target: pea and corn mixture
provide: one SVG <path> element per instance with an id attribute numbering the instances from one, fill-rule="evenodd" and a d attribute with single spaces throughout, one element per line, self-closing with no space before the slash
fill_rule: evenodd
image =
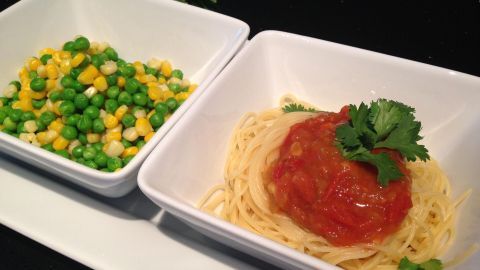
<path id="1" fill-rule="evenodd" d="M 37 57 L 29 57 L 19 72 L 19 80 L 11 82 L 5 89 L 0 101 L 0 130 L 33 145 L 38 146 L 92 168 L 110 172 L 117 171 L 127 164 L 183 102 L 197 87 L 184 78 L 181 70 L 173 69 L 170 62 L 152 59 L 146 64 L 137 61 L 129 63 L 119 57 L 116 51 L 106 43 L 91 42 L 83 36 L 78 36 L 74 40 L 66 42 L 60 50 L 49 48 L 42 49 Z"/>

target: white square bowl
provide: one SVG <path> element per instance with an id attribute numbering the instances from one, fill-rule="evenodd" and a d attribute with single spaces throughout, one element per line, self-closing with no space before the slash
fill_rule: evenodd
<path id="1" fill-rule="evenodd" d="M 117 51 L 122 58 L 129 62 L 136 60 L 145 62 L 151 58 L 169 59 L 175 68 L 182 69 L 186 78 L 200 86 L 156 133 L 129 164 L 118 172 L 108 173 L 95 170 L 60 157 L 45 150 L 32 146 L 4 133 L 0 133 L 0 150 L 34 165 L 45 169 L 93 191 L 111 197 L 117 197 L 125 194 L 136 186 L 136 178 L 140 165 L 155 146 L 175 123 L 187 110 L 244 43 L 249 33 L 249 26 L 236 19 L 206 10 L 173 1 L 151 0 L 134 1 L 122 0 L 105 0 L 101 1 L 89 0 L 78 1 L 72 0 L 46 0 L 40 1 L 27 0 L 17 3 L 0 14 L 0 49 L 3 53 L 0 69 L 0 84 L 5 86 L 12 80 L 17 79 L 17 72 L 28 56 L 35 55 L 41 49 L 47 47 L 60 48 L 66 40 L 70 40 L 76 35 L 83 35 L 94 41 L 109 42 Z"/>
<path id="2" fill-rule="evenodd" d="M 480 222 L 480 182 L 477 177 L 480 173 L 480 142 L 477 138 L 480 130 L 480 78 L 432 66 L 311 38 L 281 32 L 267 31 L 259 34 L 235 57 L 191 108 L 189 115 L 181 119 L 151 154 L 140 169 L 138 179 L 141 190 L 158 205 L 181 218 L 211 237 L 285 268 L 318 269 L 337 269 L 334 266 L 281 245 L 198 210 L 195 205 L 210 187 L 223 182 L 223 171 L 229 138 L 234 127 L 243 114 L 251 111 L 255 112 L 278 106 L 279 98 L 286 93 L 290 93 L 325 110 L 338 111 L 344 104 L 356 104 L 381 97 L 400 101 L 415 107 L 417 111 L 416 115 L 424 125 L 423 134 L 426 138 L 423 142 L 451 178 L 454 196 L 469 188 L 473 188 L 473 193 L 462 209 L 456 242 L 450 250 L 459 253 L 473 243 L 480 243 L 480 232 L 476 227 Z M 480 257 L 478 253 L 461 266 L 465 269 L 474 269 L 480 262 Z M 445 256 L 453 256 L 452 252 Z"/>

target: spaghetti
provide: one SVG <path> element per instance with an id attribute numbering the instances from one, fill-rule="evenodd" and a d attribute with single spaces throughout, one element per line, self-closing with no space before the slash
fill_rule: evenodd
<path id="1" fill-rule="evenodd" d="M 397 269 L 399 261 L 406 255 L 413 262 L 422 262 L 443 254 L 452 243 L 455 237 L 454 219 L 457 207 L 469 196 L 470 192 L 466 192 L 455 201 L 450 200 L 450 187 L 448 179 L 435 161 L 421 162 L 407 162 L 407 167 L 410 171 L 412 180 L 411 197 L 413 206 L 397 231 L 380 243 L 360 244 L 352 246 L 333 246 L 326 239 L 303 228 L 273 206 L 265 179 L 266 170 L 279 157 L 279 150 L 291 126 L 318 115 L 314 112 L 300 112 L 284 113 L 280 108 L 287 104 L 294 103 L 303 104 L 289 95 L 282 97 L 279 108 L 267 110 L 258 114 L 248 113 L 243 116 L 235 128 L 230 143 L 228 157 L 225 167 L 225 183 L 212 187 L 199 203 L 199 208 L 258 234 L 295 249 L 346 269 Z"/>

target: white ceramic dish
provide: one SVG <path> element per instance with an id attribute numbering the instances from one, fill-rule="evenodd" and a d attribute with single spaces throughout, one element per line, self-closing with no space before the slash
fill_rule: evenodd
<path id="1" fill-rule="evenodd" d="M 0 66 L 0 85 L 6 86 L 11 80 L 17 79 L 17 71 L 28 56 L 35 55 L 41 49 L 47 47 L 58 48 L 66 41 L 79 34 L 87 36 L 91 40 L 109 42 L 118 52 L 121 57 L 128 61 L 140 60 L 144 63 L 153 57 L 170 60 L 174 66 L 183 70 L 186 78 L 200 84 L 196 91 L 157 132 L 153 138 L 125 168 L 116 173 L 106 173 L 94 170 L 22 142 L 4 133 L 0 133 L 0 150 L 10 154 L 37 166 L 53 172 L 82 186 L 107 196 L 122 196 L 136 186 L 136 176 L 141 163 L 165 134 L 186 111 L 189 107 L 233 56 L 247 38 L 249 31 L 248 25 L 236 19 L 174 1 L 150 0 L 139 1 L 115 0 L 97 1 L 52 0 L 42 1 L 26 0 L 18 3 L 4 11 L 0 15 L 0 50 L 4 52 Z"/>
<path id="2" fill-rule="evenodd" d="M 278 100 L 284 93 L 292 93 L 304 100 L 317 105 L 324 110 L 337 111 L 345 104 L 356 104 L 381 97 L 400 101 L 413 106 L 418 110 L 416 114 L 423 124 L 424 143 L 452 179 L 454 196 L 472 187 L 473 193 L 462 209 L 457 238 L 446 258 L 457 254 L 475 242 L 480 243 L 480 232 L 476 227 L 480 222 L 480 183 L 478 179 L 480 168 L 477 163 L 480 158 L 480 141 L 475 139 L 480 130 L 480 108 L 477 104 L 480 99 L 480 78 L 415 62 L 297 35 L 271 31 L 259 34 L 235 57 L 191 108 L 190 113 L 180 121 L 164 138 L 143 164 L 138 176 L 140 189 L 158 205 L 189 222 L 211 237 L 285 268 L 335 269 L 335 267 L 317 259 L 298 252 L 202 212 L 195 208 L 196 203 L 209 188 L 223 181 L 223 170 L 227 144 L 233 127 L 244 113 L 278 106 Z M 473 269 L 480 264 L 480 254 L 476 253 L 460 269 Z"/>

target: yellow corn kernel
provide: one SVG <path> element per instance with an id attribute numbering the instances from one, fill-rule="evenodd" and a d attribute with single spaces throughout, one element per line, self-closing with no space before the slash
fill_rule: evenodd
<path id="1" fill-rule="evenodd" d="M 74 140 L 70 142 L 68 146 L 68 150 L 67 148 L 69 154 L 72 154 L 73 149 L 78 146 L 82 145 L 82 143 L 78 140 Z"/>
<path id="2" fill-rule="evenodd" d="M 111 114 L 107 114 L 103 120 L 104 124 L 106 128 L 113 128 L 117 126 L 118 124 L 118 120 L 115 116 Z"/>
<path id="3" fill-rule="evenodd" d="M 149 121 L 145 118 L 138 118 L 135 123 L 135 128 L 139 136 L 144 136 L 146 135 L 153 130 L 153 129 Z"/>
<path id="4" fill-rule="evenodd" d="M 145 75 L 140 75 L 138 80 L 143 84 L 146 84 L 150 82 L 156 82 L 157 80 L 155 76 L 151 74 L 143 74 Z"/>
<path id="5" fill-rule="evenodd" d="M 32 133 L 36 131 L 37 131 L 38 127 L 35 120 L 27 120 L 29 121 L 25 121 L 24 125 L 25 131 L 30 132 L 28 133 Z"/>
<path id="6" fill-rule="evenodd" d="M 120 121 L 121 121 L 123 117 L 126 113 L 128 110 L 128 106 L 124 105 L 119 106 L 115 112 L 115 117 Z"/>
<path id="7" fill-rule="evenodd" d="M 24 67 L 22 67 L 19 71 L 18 75 L 20 78 L 24 77 L 28 78 L 29 77 L 28 70 Z"/>
<path id="8" fill-rule="evenodd" d="M 52 143 L 58 136 L 59 138 L 59 133 L 58 133 L 54 130 L 49 130 L 45 132 L 41 132 L 37 134 L 37 139 L 42 145 Z"/>
<path id="9" fill-rule="evenodd" d="M 80 65 L 84 60 L 86 58 L 85 54 L 81 53 L 77 53 L 73 58 L 71 61 L 71 66 L 75 68 L 76 67 Z"/>
<path id="10" fill-rule="evenodd" d="M 34 100 L 39 100 L 44 98 L 46 96 L 47 92 L 47 91 L 44 90 L 39 92 L 31 91 L 30 94 L 31 98 L 36 99 Z"/>
<path id="11" fill-rule="evenodd" d="M 105 144 L 102 149 L 108 157 L 117 157 L 119 156 L 124 152 L 125 148 L 121 142 L 115 140 Z"/>
<path id="12" fill-rule="evenodd" d="M 108 84 L 105 77 L 103 76 L 98 76 L 93 82 L 94 87 L 99 91 L 103 91 L 107 90 L 108 86 Z"/>
<path id="13" fill-rule="evenodd" d="M 62 129 L 63 129 L 64 125 L 60 119 L 56 119 L 49 124 L 48 129 L 49 130 L 53 130 L 60 134 Z"/>
<path id="14" fill-rule="evenodd" d="M 40 115 L 44 112 L 40 109 L 35 109 L 32 111 L 37 119 L 38 117 L 39 119 Z"/>
<path id="15" fill-rule="evenodd" d="M 20 90 L 18 94 L 19 94 L 18 96 L 20 100 L 24 99 L 28 99 L 32 97 L 31 96 L 32 91 L 31 90 L 27 90 L 23 89 L 21 90 Z"/>
<path id="16" fill-rule="evenodd" d="M 61 59 L 71 59 L 71 52 L 67 51 L 60 51 L 59 54 Z"/>
<path id="17" fill-rule="evenodd" d="M 159 77 L 158 79 L 158 83 L 161 84 L 165 84 L 166 83 L 166 79 L 163 77 Z"/>
<path id="18" fill-rule="evenodd" d="M 100 67 L 100 71 L 105 75 L 110 75 L 116 72 L 118 68 L 116 62 L 112 61 L 106 61 L 105 64 L 101 65 Z"/>
<path id="19" fill-rule="evenodd" d="M 161 60 L 154 58 L 150 59 L 147 63 L 147 66 L 155 69 L 158 70 L 160 69 L 162 62 Z"/>
<path id="20" fill-rule="evenodd" d="M 47 77 L 50 79 L 56 79 L 58 78 L 58 74 L 57 67 L 56 68 L 55 64 L 48 64 L 46 65 L 46 69 Z"/>
<path id="21" fill-rule="evenodd" d="M 40 78 L 45 78 L 47 77 L 47 73 L 45 65 L 39 65 L 37 69 L 37 73 Z"/>
<path id="22" fill-rule="evenodd" d="M 155 101 L 156 100 L 160 100 L 158 99 L 162 98 L 162 91 L 157 87 L 149 87 L 147 91 L 149 98 Z"/>
<path id="23" fill-rule="evenodd" d="M 121 140 L 122 136 L 121 132 L 116 131 L 114 132 L 110 132 L 106 134 L 105 135 L 105 142 L 110 142 L 114 140 L 119 141 Z"/>
<path id="24" fill-rule="evenodd" d="M 87 133 L 86 138 L 87 138 L 87 142 L 91 144 L 99 142 L 101 137 L 100 134 L 94 133 Z"/>
<path id="25" fill-rule="evenodd" d="M 37 133 L 36 137 L 37 136 L 38 143 L 39 141 L 41 145 L 46 144 L 45 142 L 46 140 L 45 141 L 47 133 L 48 132 L 43 131 L 38 133 Z"/>
<path id="26" fill-rule="evenodd" d="M 60 51 L 55 51 L 52 55 L 53 62 L 57 65 L 59 65 L 62 59 L 60 56 Z"/>
<path id="27" fill-rule="evenodd" d="M 46 54 L 52 54 L 56 51 L 52 48 L 45 48 L 39 51 L 39 57 L 41 57 Z"/>
<path id="28" fill-rule="evenodd" d="M 16 108 L 20 109 L 25 112 L 26 111 L 32 111 L 33 109 L 33 108 L 32 104 L 31 99 L 22 99 L 17 101 L 15 107 L 18 107 Z M 12 103 L 12 108 L 14 107 Z"/>
<path id="29" fill-rule="evenodd" d="M 135 141 L 138 137 L 139 136 L 135 128 L 136 127 L 129 127 L 123 131 L 122 136 L 123 138 L 129 141 Z"/>
<path id="30" fill-rule="evenodd" d="M 139 151 L 138 147 L 134 146 L 130 146 L 132 147 L 129 147 L 125 149 L 124 150 L 121 155 L 122 159 L 123 158 L 127 156 L 136 155 Z"/>
<path id="31" fill-rule="evenodd" d="M 148 87 L 158 87 L 159 85 L 157 81 L 150 81 L 152 82 L 147 82 L 146 85 Z"/>
<path id="32" fill-rule="evenodd" d="M 92 84 L 95 78 L 99 75 L 99 71 L 98 70 L 95 66 L 90 64 L 84 71 L 80 73 L 77 79 L 79 82 L 85 85 L 88 84 Z"/>
<path id="33" fill-rule="evenodd" d="M 191 93 L 195 91 L 198 86 L 197 84 L 191 84 L 188 89 L 188 93 Z"/>
<path id="34" fill-rule="evenodd" d="M 151 116 L 156 113 L 155 109 L 151 110 L 147 115 L 147 119 L 150 119 Z"/>
<path id="35" fill-rule="evenodd" d="M 168 114 L 164 117 L 164 121 L 166 121 L 170 118 L 172 114 L 168 113 L 170 114 Z"/>
<path id="36" fill-rule="evenodd" d="M 46 80 L 46 91 L 50 91 L 54 89 L 55 89 L 56 85 L 56 79 L 50 79 Z"/>
<path id="37" fill-rule="evenodd" d="M 29 69 L 32 71 L 36 71 L 41 64 L 42 64 L 40 60 L 37 58 L 33 58 L 33 57 L 28 61 Z"/>
<path id="38" fill-rule="evenodd" d="M 60 100 L 56 101 L 53 105 L 53 111 L 56 115 L 60 116 L 61 114 L 59 110 L 60 106 L 63 101 L 64 100 Z"/>
<path id="39" fill-rule="evenodd" d="M 189 97 L 189 94 L 185 92 L 181 92 L 175 95 L 175 99 L 178 101 L 185 100 Z"/>
<path id="40" fill-rule="evenodd" d="M 72 68 L 71 63 L 71 59 L 62 59 L 61 63 L 60 64 L 60 71 L 64 74 L 69 74 Z"/>
<path id="41" fill-rule="evenodd" d="M 117 79 L 117 85 L 120 87 L 124 87 L 126 81 L 124 77 L 123 76 L 119 76 Z"/>
<path id="42" fill-rule="evenodd" d="M 149 132 L 144 138 L 145 142 L 148 142 L 155 134 L 155 132 L 153 131 Z"/>
<path id="43" fill-rule="evenodd" d="M 122 124 L 121 123 L 116 126 L 116 127 L 108 129 L 106 131 L 107 134 L 111 132 L 122 132 L 123 128 Z"/>
<path id="44" fill-rule="evenodd" d="M 135 61 L 133 64 L 134 68 L 135 68 L 137 76 L 138 75 L 143 75 L 145 74 L 145 70 L 143 65 L 140 61 Z"/>
<path id="45" fill-rule="evenodd" d="M 175 96 L 175 95 L 172 91 L 168 90 L 167 91 L 163 91 L 163 100 L 167 100 L 167 99 Z"/>
<path id="46" fill-rule="evenodd" d="M 55 150 L 61 150 L 65 149 L 68 145 L 69 144 L 69 140 L 65 139 L 63 136 L 59 136 L 54 140 L 52 145 Z"/>
<path id="47" fill-rule="evenodd" d="M 161 68 L 160 70 L 162 74 L 163 75 L 167 77 L 171 77 L 172 67 L 169 61 L 166 60 L 162 62 Z"/>

